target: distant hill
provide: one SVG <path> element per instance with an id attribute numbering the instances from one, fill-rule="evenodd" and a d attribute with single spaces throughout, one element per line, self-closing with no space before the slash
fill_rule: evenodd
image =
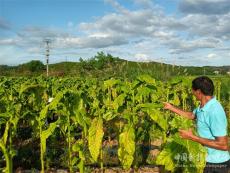
<path id="1" fill-rule="evenodd" d="M 50 76 L 79 76 L 84 77 L 88 76 L 95 77 L 105 77 L 103 78 L 112 77 L 119 77 L 134 78 L 138 75 L 143 73 L 148 74 L 158 79 L 167 79 L 174 76 L 183 75 L 208 75 L 227 74 L 230 70 L 230 66 L 213 67 L 213 66 L 198 67 L 188 66 L 180 66 L 167 64 L 156 62 L 137 62 L 124 60 L 113 56 L 109 54 L 105 54 L 102 52 L 100 52 L 92 58 L 87 60 L 80 59 L 80 62 L 62 62 L 54 64 L 49 64 L 49 72 Z M 0 65 L 0 76 L 29 76 L 46 75 L 46 66 L 42 62 L 38 61 L 30 61 L 30 62 L 16 66 Z"/>

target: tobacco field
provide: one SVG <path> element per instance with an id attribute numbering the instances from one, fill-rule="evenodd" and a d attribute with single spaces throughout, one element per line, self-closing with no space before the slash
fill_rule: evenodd
<path id="1" fill-rule="evenodd" d="M 29 170 L 36 169 L 43 173 L 52 168 L 62 168 L 72 172 L 90 172 L 94 167 L 102 171 L 111 166 L 120 167 L 124 170 L 135 170 L 144 165 L 154 165 L 162 167 L 165 170 L 173 172 L 194 173 L 202 173 L 205 163 L 205 158 L 206 152 L 204 147 L 197 143 L 187 140 L 181 139 L 178 134 L 178 129 L 187 129 L 192 128 L 196 134 L 195 122 L 190 120 L 186 120 L 170 112 L 163 109 L 163 102 L 169 102 L 184 109 L 192 111 L 199 104 L 191 94 L 191 80 L 183 80 L 177 79 L 165 81 L 159 81 L 147 75 L 140 75 L 135 80 L 131 80 L 120 78 L 98 79 L 92 78 L 80 78 L 68 77 L 64 78 L 52 77 L 47 78 L 42 76 L 29 78 L 23 77 L 14 78 L 6 77 L 0 77 L 0 172 L 11 173 L 15 171 L 18 167 Z M 215 80 L 215 96 L 220 100 L 229 116 L 230 103 L 229 98 L 221 99 L 221 84 L 220 80 Z M 150 155 L 152 149 L 157 151 L 156 155 Z M 158 145 L 154 144 L 158 141 Z"/>

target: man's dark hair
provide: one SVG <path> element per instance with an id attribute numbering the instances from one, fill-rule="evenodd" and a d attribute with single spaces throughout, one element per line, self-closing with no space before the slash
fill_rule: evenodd
<path id="1" fill-rule="evenodd" d="M 195 78 L 192 82 L 192 89 L 196 91 L 196 90 L 200 89 L 203 94 L 207 96 L 213 96 L 214 90 L 214 85 L 212 80 L 206 76 L 203 76 Z"/>

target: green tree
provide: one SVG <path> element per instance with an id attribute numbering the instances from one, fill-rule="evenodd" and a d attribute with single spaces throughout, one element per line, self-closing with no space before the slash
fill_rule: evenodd
<path id="1" fill-rule="evenodd" d="M 25 68 L 31 72 L 37 72 L 43 70 L 45 67 L 43 63 L 41 61 L 37 60 L 33 60 L 29 62 L 24 65 Z"/>

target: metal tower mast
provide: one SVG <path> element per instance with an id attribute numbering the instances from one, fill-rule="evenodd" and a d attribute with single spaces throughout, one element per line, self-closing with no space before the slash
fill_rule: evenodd
<path id="1" fill-rule="evenodd" d="M 50 50 L 50 46 L 51 40 L 49 39 L 44 39 L 44 41 L 46 45 L 46 54 L 45 52 L 46 58 L 46 64 L 47 78 L 49 75 L 49 60 Z"/>

